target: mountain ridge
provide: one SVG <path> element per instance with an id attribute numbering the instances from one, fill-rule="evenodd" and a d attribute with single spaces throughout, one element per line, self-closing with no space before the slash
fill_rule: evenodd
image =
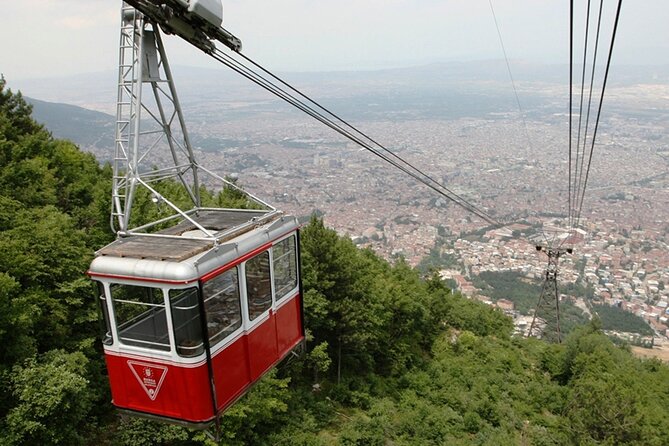
<path id="1" fill-rule="evenodd" d="M 33 106 L 33 118 L 39 123 L 45 125 L 56 138 L 69 140 L 82 147 L 88 148 L 97 147 L 112 147 L 114 142 L 114 133 L 115 117 L 109 114 L 69 104 L 45 101 L 25 96 L 26 101 Z"/>
<path id="2" fill-rule="evenodd" d="M 372 70 L 281 72 L 276 73 L 300 89 L 313 90 L 323 86 L 328 95 L 333 83 L 343 88 L 352 83 L 363 83 L 366 88 L 375 83 L 396 82 L 402 84 L 428 85 L 432 87 L 450 87 L 457 88 L 459 83 L 485 82 L 494 81 L 502 88 L 510 90 L 511 84 L 505 62 L 501 58 L 481 61 L 459 62 L 436 62 L 430 64 Z M 116 92 L 116 78 L 115 69 L 103 72 L 83 73 L 75 75 L 12 80 L 13 85 L 26 95 L 45 101 L 67 103 L 113 114 Z M 175 64 L 173 68 L 175 82 L 182 98 L 216 95 L 236 98 L 243 97 L 259 90 L 256 86 L 224 67 L 202 67 L 186 66 Z M 553 65 L 532 63 L 518 59 L 509 61 L 515 83 L 542 82 L 565 85 L 568 81 L 568 64 Z M 635 65 L 613 64 L 609 82 L 610 86 L 644 83 L 669 83 L 669 65 Z"/>

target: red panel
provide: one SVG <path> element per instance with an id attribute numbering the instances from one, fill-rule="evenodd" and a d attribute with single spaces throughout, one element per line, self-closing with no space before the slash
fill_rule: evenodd
<path id="1" fill-rule="evenodd" d="M 276 317 L 270 309 L 268 319 L 255 327 L 248 335 L 249 360 L 250 364 L 251 378 L 254 381 L 260 377 L 278 360 L 278 356 L 276 332 Z"/>
<path id="2" fill-rule="evenodd" d="M 192 368 L 154 361 L 149 358 L 125 357 L 109 354 L 105 354 L 114 404 L 118 407 L 196 423 L 210 421 L 213 417 L 207 365 L 203 364 Z M 241 335 L 224 349 L 212 353 L 212 365 L 216 390 L 218 412 L 226 409 L 256 381 L 278 362 L 303 339 L 300 306 L 301 295 L 297 295 L 275 312 L 270 311 L 270 317 L 254 328 L 250 333 Z"/>
<path id="3" fill-rule="evenodd" d="M 105 358 L 109 375 L 113 404 L 118 407 L 197 423 L 212 420 L 213 414 L 207 368 L 206 364 L 191 368 L 183 367 L 173 364 L 160 363 L 147 358 L 138 359 L 106 354 Z"/>
<path id="4" fill-rule="evenodd" d="M 283 329 L 277 328 L 277 315 L 270 311 L 270 318 L 258 326 L 250 333 L 242 336 L 222 350 L 214 354 L 212 359 L 217 400 L 217 409 L 222 412 L 247 391 L 249 387 L 282 359 L 296 345 L 303 340 L 299 306 L 299 295 L 280 309 L 281 318 L 285 320 Z M 279 331 L 283 332 L 283 343 L 281 351 L 277 349 L 277 335 Z"/>
<path id="5" fill-rule="evenodd" d="M 245 336 L 242 335 L 234 342 L 219 352 L 212 354 L 212 361 L 215 387 L 216 387 L 217 408 L 219 411 L 230 405 L 249 386 L 251 379 L 248 358 L 248 348 Z"/>
<path id="6" fill-rule="evenodd" d="M 299 294 L 279 308 L 276 314 L 277 342 L 278 346 L 278 352 L 280 357 L 285 356 L 302 338 L 302 326 L 300 306 L 301 298 Z"/>

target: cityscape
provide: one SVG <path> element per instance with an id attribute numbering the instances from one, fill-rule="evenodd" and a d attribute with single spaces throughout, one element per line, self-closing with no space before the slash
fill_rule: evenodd
<path id="1" fill-rule="evenodd" d="M 500 228 L 485 228 L 487 224 L 383 163 L 370 153 L 342 140 L 316 123 L 285 120 L 258 127 L 257 120 L 242 126 L 236 125 L 231 138 L 253 142 L 253 152 L 242 146 L 205 154 L 205 164 L 233 166 L 232 172 L 252 193 L 271 193 L 268 199 L 287 212 L 302 216 L 315 212 L 340 233 L 348 236 L 359 246 L 368 247 L 388 259 L 401 257 L 416 267 L 436 246 L 458 263 L 454 271 L 447 267 L 440 272 L 445 278 L 453 278 L 462 294 L 502 307 L 513 317 L 520 332 L 527 328 L 531 316 L 518 313 L 504 298 L 493 301 L 470 282 L 483 271 L 513 271 L 540 282 L 545 272 L 547 257 L 536 250 L 536 245 L 562 244 L 568 236 L 575 253 L 562 259 L 559 284 L 579 283 L 593 288 L 593 302 L 585 302 L 586 296 L 571 296 L 589 317 L 594 303 L 613 305 L 647 320 L 656 334 L 655 346 L 667 341 L 669 285 L 669 140 L 665 112 L 651 113 L 659 97 L 669 97 L 666 86 L 613 87 L 609 96 L 612 112 L 603 119 L 596 146 L 589 185 L 577 231 L 570 235 L 567 231 L 567 115 L 561 112 L 557 96 L 532 113 L 532 119 L 521 117 L 517 111 L 493 112 L 484 117 L 461 117 L 454 119 L 411 118 L 399 120 L 374 120 L 363 123 L 367 134 L 383 136 L 383 143 L 507 225 Z M 479 241 L 468 241 L 466 235 L 485 230 Z"/>
<path id="2" fill-rule="evenodd" d="M 619 2 L 364 2 L 226 2 L 222 0 L 127 0 L 116 2 L 11 2 L 3 11 L 3 67 L 0 71 L 0 368 L 0 445 L 341 445 L 665 445 L 669 434 L 669 69 L 666 19 L 669 3 L 655 0 L 624 6 Z"/>
<path id="3" fill-rule="evenodd" d="M 502 227 L 493 227 L 320 124 L 276 101 L 237 85 L 228 95 L 224 88 L 214 89 L 206 76 L 198 76 L 197 88 L 187 81 L 185 92 L 209 89 L 220 92 L 183 101 L 199 162 L 223 176 L 232 177 L 245 189 L 286 212 L 304 219 L 315 213 L 338 233 L 390 260 L 402 258 L 415 267 L 436 250 L 453 264 L 441 268 L 442 276 L 451 280 L 463 294 L 503 308 L 513 317 L 520 333 L 526 328 L 530 314 L 520 314 L 507 299 L 492 299 L 471 283 L 482 271 L 510 272 L 541 282 L 548 259 L 535 246 L 568 243 L 574 254 L 561 258 L 560 284 L 578 283 L 592 288 L 592 298 L 564 295 L 590 316 L 593 303 L 612 305 L 643 318 L 654 329 L 656 347 L 666 341 L 669 282 L 669 122 L 666 110 L 669 88 L 665 81 L 651 82 L 620 81 L 609 88 L 595 146 L 587 190 L 576 232 L 567 232 L 568 160 L 568 115 L 565 111 L 564 90 L 552 82 L 521 82 L 519 93 L 531 106 L 519 112 L 504 82 L 454 82 L 436 88 L 432 96 L 412 91 L 404 82 L 377 82 L 360 73 L 350 85 L 339 78 L 318 89 L 319 79 L 307 79 L 311 88 L 342 109 L 341 116 L 354 116 L 351 122 L 384 145 L 502 223 Z M 107 143 L 84 146 L 103 161 L 112 155 Z M 90 107 L 109 112 L 95 100 Z M 579 142 L 579 150 L 591 150 L 584 142 Z"/>

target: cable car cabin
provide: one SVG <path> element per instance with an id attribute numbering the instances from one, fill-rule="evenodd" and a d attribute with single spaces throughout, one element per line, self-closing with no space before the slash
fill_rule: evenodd
<path id="1" fill-rule="evenodd" d="M 114 406 L 124 411 L 198 428 L 204 428 L 244 393 L 258 379 L 304 341 L 304 332 L 300 275 L 298 222 L 294 217 L 272 216 L 266 211 L 228 210 L 199 211 L 198 219 L 207 222 L 205 229 L 216 232 L 218 243 L 197 236 L 199 232 L 186 221 L 154 235 L 133 235 L 121 238 L 97 252 L 88 274 L 99 283 L 99 301 L 106 326 L 103 343 Z"/>

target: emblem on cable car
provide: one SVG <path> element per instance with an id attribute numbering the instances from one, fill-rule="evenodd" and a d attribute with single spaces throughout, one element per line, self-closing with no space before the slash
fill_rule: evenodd
<path id="1" fill-rule="evenodd" d="M 128 365 L 141 386 L 152 401 L 156 399 L 168 370 L 167 366 L 160 366 L 136 361 L 128 360 Z"/>

